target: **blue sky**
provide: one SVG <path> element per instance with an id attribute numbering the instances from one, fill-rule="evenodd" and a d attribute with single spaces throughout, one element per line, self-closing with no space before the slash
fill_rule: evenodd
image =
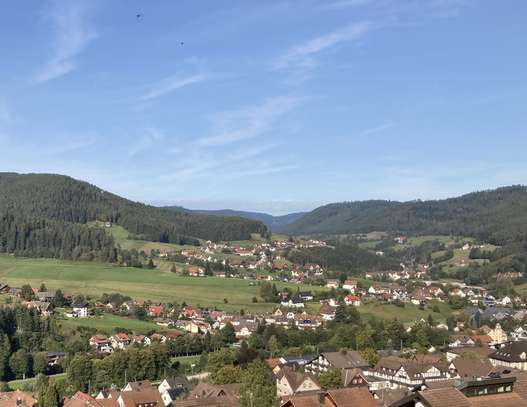
<path id="1" fill-rule="evenodd" d="M 195 208 L 233 208 L 281 213 L 309 209 L 326 202 L 378 198 L 403 200 L 441 198 L 480 189 L 527 182 L 527 24 L 527 1 L 437 0 L 166 1 L 98 0 L 52 2 L 21 0 L 4 4 L 0 16 L 0 167 L 1 171 L 62 173 L 82 179 L 129 198 L 157 204 L 173 203 Z"/>

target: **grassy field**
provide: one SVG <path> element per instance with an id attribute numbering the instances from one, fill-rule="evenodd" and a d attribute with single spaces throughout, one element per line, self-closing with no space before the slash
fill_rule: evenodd
<path id="1" fill-rule="evenodd" d="M 376 302 L 366 303 L 357 308 L 364 317 L 370 317 L 378 319 L 383 319 L 392 320 L 395 318 L 406 324 L 417 320 L 421 318 L 427 319 L 428 315 L 432 315 L 435 321 L 446 322 L 446 317 L 452 313 L 452 311 L 447 304 L 438 302 L 432 302 L 424 308 L 426 310 L 421 310 L 416 306 L 412 304 L 405 304 L 404 308 L 391 304 L 383 304 Z M 432 310 L 432 307 L 436 304 L 438 305 L 440 312 L 435 314 Z"/>
<path id="2" fill-rule="evenodd" d="M 106 313 L 101 316 L 89 318 L 69 318 L 65 317 L 60 319 L 59 322 L 62 326 L 76 328 L 81 326 L 84 327 L 93 328 L 100 332 L 111 334 L 115 333 L 115 327 L 124 328 L 132 331 L 137 334 L 145 334 L 151 331 L 164 331 L 169 330 L 165 327 L 159 326 L 152 322 L 148 321 L 142 321 L 134 319 Z"/>
<path id="3" fill-rule="evenodd" d="M 183 246 L 179 245 L 141 240 L 130 239 L 130 233 L 122 227 L 117 225 L 112 225 L 112 227 L 104 229 L 112 235 L 116 242 L 124 249 L 129 250 L 134 249 L 148 253 L 152 250 L 158 250 L 161 252 L 170 253 L 170 254 L 178 252 L 185 248 L 196 249 L 196 246 Z M 94 226 L 103 227 L 98 223 L 94 223 Z"/>
<path id="4" fill-rule="evenodd" d="M 27 390 L 32 391 L 32 388 L 36 381 L 35 377 L 32 378 L 24 379 L 9 381 L 8 384 L 11 389 L 14 390 L 20 389 L 21 390 Z M 55 378 L 65 377 L 67 373 L 59 373 L 61 374 L 53 375 L 52 375 L 48 377 L 52 379 Z"/>
<path id="5" fill-rule="evenodd" d="M 396 244 L 393 248 L 394 250 L 399 251 L 412 247 L 416 247 L 428 241 L 432 241 L 436 240 L 448 246 L 456 241 L 450 236 L 436 235 L 427 235 L 425 236 L 417 236 L 409 237 L 404 244 Z"/>
<path id="6" fill-rule="evenodd" d="M 112 266 L 104 263 L 62 261 L 58 260 L 17 258 L 9 255 L 0 255 L 0 281 L 6 282 L 12 286 L 20 286 L 28 282 L 35 288 L 44 282 L 48 288 L 55 289 L 59 288 L 68 293 L 98 296 L 103 293 L 118 292 L 137 299 L 167 302 L 186 302 L 193 305 L 197 304 L 229 310 L 238 310 L 242 308 L 255 311 L 271 310 L 276 305 L 267 303 L 252 303 L 252 297 L 258 297 L 259 288 L 255 282 L 241 279 L 229 279 L 210 277 L 205 278 L 185 277 L 156 269 L 151 270 Z M 275 282 L 278 287 L 288 286 L 295 290 L 320 290 L 324 288 Z M 229 303 L 223 303 L 225 298 Z"/>
<path id="7" fill-rule="evenodd" d="M 432 315 L 435 321 L 440 322 L 445 322 L 448 315 L 452 314 L 452 311 L 447 304 L 438 302 L 432 302 L 424 308 L 426 310 L 420 310 L 418 306 L 408 303 L 404 307 L 400 307 L 392 304 L 387 304 L 374 301 L 369 303 L 365 303 L 358 307 L 357 309 L 363 317 L 368 318 L 391 320 L 396 318 L 405 324 L 411 323 L 422 318 L 427 319 L 428 315 Z M 322 305 L 313 303 L 306 306 L 306 311 L 309 313 L 317 313 Z M 437 304 L 438 305 L 440 312 L 436 313 L 432 311 L 432 307 Z"/>

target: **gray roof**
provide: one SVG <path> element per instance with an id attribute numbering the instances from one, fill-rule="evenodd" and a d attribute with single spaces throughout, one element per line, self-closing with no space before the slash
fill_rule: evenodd
<path id="1" fill-rule="evenodd" d="M 320 354 L 327 359 L 333 368 L 341 369 L 350 368 L 360 368 L 369 367 L 368 363 L 358 352 L 354 351 L 346 350 L 336 352 L 325 352 Z"/>

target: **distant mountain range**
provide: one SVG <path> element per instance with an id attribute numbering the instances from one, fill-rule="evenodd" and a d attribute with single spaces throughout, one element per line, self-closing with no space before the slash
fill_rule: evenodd
<path id="1" fill-rule="evenodd" d="M 301 218 L 306 212 L 293 213 L 280 216 L 274 216 L 266 213 L 234 210 L 230 209 L 212 210 L 192 210 L 178 206 L 169 206 L 168 209 L 183 211 L 188 213 L 192 213 L 216 216 L 229 217 L 239 217 L 261 222 L 271 231 L 278 232 L 288 225 Z"/>
<path id="2" fill-rule="evenodd" d="M 366 233 L 374 231 L 381 231 L 419 235 L 428 234 L 471 236 L 499 244 L 519 240 L 527 240 L 527 188 L 523 186 L 511 186 L 490 190 L 470 193 L 459 197 L 440 200 L 397 202 L 399 201 L 375 200 L 335 203 L 322 206 L 310 212 L 276 216 L 260 213 L 231 210 L 203 211 L 192 211 L 179 207 L 175 209 L 191 212 L 222 216 L 237 216 L 259 221 L 265 224 L 271 231 L 287 233 L 293 235 L 328 235 Z"/>

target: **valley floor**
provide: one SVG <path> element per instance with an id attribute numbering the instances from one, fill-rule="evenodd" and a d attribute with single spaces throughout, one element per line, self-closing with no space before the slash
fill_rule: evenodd
<path id="1" fill-rule="evenodd" d="M 252 302 L 253 297 L 258 297 L 259 289 L 255 281 L 241 279 L 212 277 L 185 277 L 164 271 L 114 266 L 110 264 L 91 262 L 79 262 L 45 259 L 18 258 L 10 255 L 0 255 L 0 281 L 16 287 L 26 284 L 37 287 L 44 282 L 49 289 L 60 289 L 66 293 L 98 296 L 104 293 L 117 292 L 138 299 L 166 302 L 186 302 L 193 305 L 216 307 L 223 310 L 238 310 L 265 311 L 272 310 L 277 304 Z M 278 288 L 285 286 L 310 290 L 323 288 L 275 282 Z"/>

